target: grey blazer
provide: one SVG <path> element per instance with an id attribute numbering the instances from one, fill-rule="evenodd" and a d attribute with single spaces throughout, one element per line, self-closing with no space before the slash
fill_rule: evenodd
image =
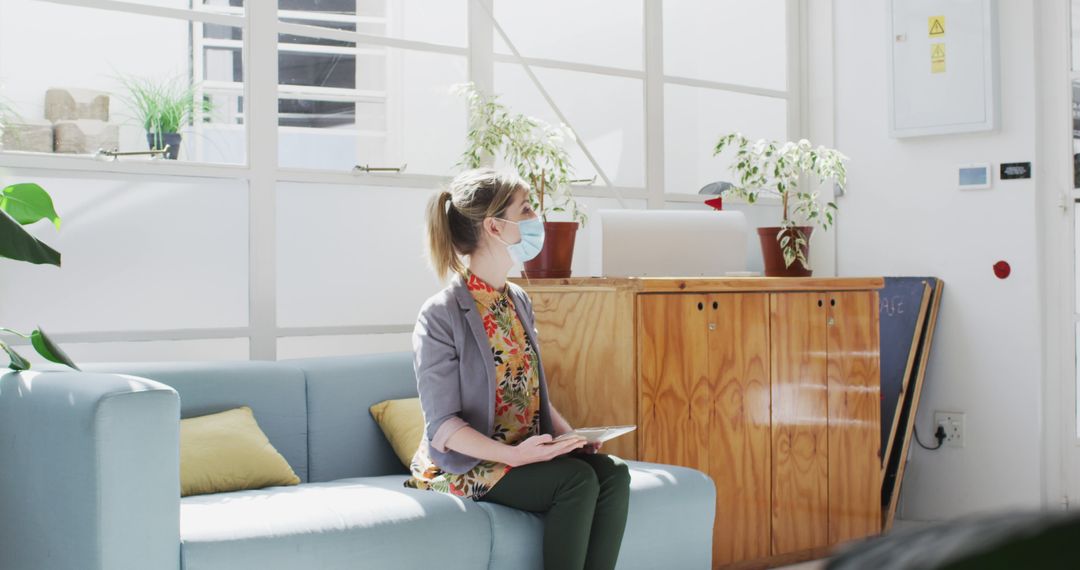
<path id="1" fill-rule="evenodd" d="M 445 471 L 458 474 L 467 472 L 478 463 L 479 459 L 450 450 L 440 451 L 431 444 L 440 428 L 448 420 L 458 423 L 462 420 L 477 431 L 489 437 L 493 434 L 496 384 L 496 371 L 490 345 L 473 297 L 460 274 L 454 273 L 450 285 L 427 300 L 421 307 L 413 333 L 414 367 L 425 424 L 425 435 L 433 462 Z M 529 342 L 541 361 L 531 300 L 520 286 L 507 281 L 510 295 Z M 554 434 L 545 374 L 542 363 L 539 367 L 540 425 L 541 433 Z"/>

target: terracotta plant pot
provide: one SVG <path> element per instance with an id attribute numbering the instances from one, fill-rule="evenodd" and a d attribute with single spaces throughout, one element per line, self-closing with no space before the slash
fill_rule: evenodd
<path id="1" fill-rule="evenodd" d="M 782 229 L 781 227 L 762 227 L 757 229 L 761 246 L 765 269 L 765 275 L 771 277 L 808 277 L 812 275 L 812 270 L 805 269 L 800 261 L 795 260 L 790 267 L 785 267 L 783 252 L 777 237 Z M 802 246 L 803 255 L 808 259 L 809 253 L 809 242 L 813 226 L 798 226 L 806 240 L 806 244 Z"/>
<path id="2" fill-rule="evenodd" d="M 579 222 L 544 222 L 545 236 L 543 248 L 536 257 L 524 263 L 523 277 L 534 278 L 565 278 L 570 277 L 572 260 L 577 231 L 579 227 Z"/>

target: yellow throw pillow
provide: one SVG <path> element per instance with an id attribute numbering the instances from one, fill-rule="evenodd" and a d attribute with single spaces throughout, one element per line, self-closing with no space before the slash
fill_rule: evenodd
<path id="1" fill-rule="evenodd" d="M 250 407 L 244 406 L 218 413 L 184 419 L 180 423 L 180 479 L 182 496 L 261 488 L 270 486 L 299 484 L 300 480 L 284 458 L 271 444 L 256 422 Z"/>
<path id="2" fill-rule="evenodd" d="M 404 466 L 409 467 L 413 457 L 424 435 L 424 420 L 419 398 L 407 398 L 409 399 L 388 400 L 377 403 L 369 408 L 371 413 L 392 446 L 397 456 Z"/>

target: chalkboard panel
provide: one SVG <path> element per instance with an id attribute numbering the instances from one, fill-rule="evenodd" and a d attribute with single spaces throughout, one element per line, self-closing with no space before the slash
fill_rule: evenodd
<path id="1" fill-rule="evenodd" d="M 881 450 L 883 461 L 888 457 L 898 416 L 897 411 L 914 359 L 914 349 L 927 313 L 929 296 L 934 279 L 930 277 L 885 277 L 885 285 L 879 292 L 880 313 L 881 419 Z"/>
<path id="2" fill-rule="evenodd" d="M 924 278 L 928 287 L 925 318 L 917 319 L 921 323 L 912 337 L 916 339 L 911 348 L 912 363 L 902 378 L 902 391 L 897 399 L 895 426 L 892 430 L 893 436 L 889 443 L 890 447 L 886 454 L 882 482 L 882 499 L 883 531 L 887 532 L 893 524 L 914 426 L 914 420 L 918 407 L 940 306 L 944 283 L 938 278 Z M 889 349 L 895 349 L 898 339 L 889 340 Z M 882 349 L 888 348 L 883 342 Z"/>

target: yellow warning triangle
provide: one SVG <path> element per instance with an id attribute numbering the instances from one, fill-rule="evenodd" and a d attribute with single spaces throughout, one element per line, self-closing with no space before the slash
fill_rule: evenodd
<path id="1" fill-rule="evenodd" d="M 934 44 L 932 52 L 932 58 L 940 59 L 945 57 L 945 52 L 943 44 Z"/>
<path id="2" fill-rule="evenodd" d="M 935 19 L 930 29 L 929 35 L 933 36 L 936 35 L 944 35 L 945 31 L 943 27 L 942 21 Z"/>

